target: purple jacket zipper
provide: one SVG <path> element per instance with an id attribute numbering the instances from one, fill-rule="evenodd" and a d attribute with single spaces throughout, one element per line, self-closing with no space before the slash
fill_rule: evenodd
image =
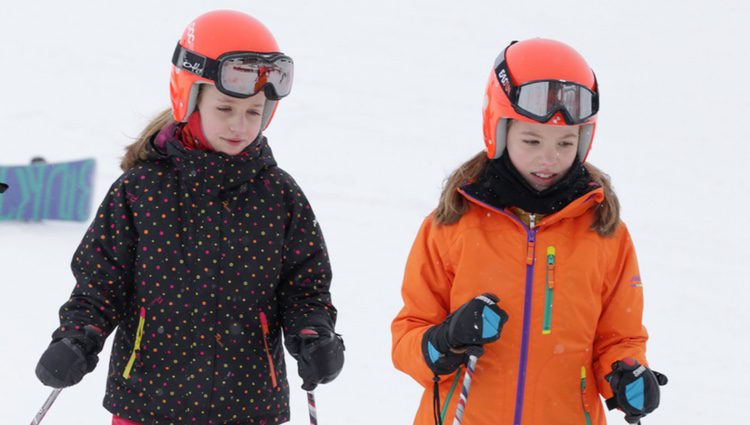
<path id="1" fill-rule="evenodd" d="M 531 263 L 526 265 L 526 276 L 524 302 L 524 312 L 519 370 L 516 394 L 516 402 L 513 425 L 521 425 L 523 407 L 529 343 L 529 334 L 531 315 L 531 305 L 532 297 L 533 277 L 535 261 L 535 245 L 531 257 Z M 517 217 L 483 202 L 467 194 L 463 191 L 459 189 L 462 194 L 477 203 L 491 210 L 505 215 L 519 223 L 527 233 L 527 252 L 529 245 L 536 242 L 537 229 L 531 229 L 521 220 Z"/>
<path id="2" fill-rule="evenodd" d="M 516 395 L 516 402 L 514 418 L 514 425 L 520 425 L 521 423 L 524 398 L 529 342 L 529 334 L 531 315 L 532 287 L 535 261 L 535 246 L 532 253 L 531 264 L 527 264 L 526 271 L 526 281 L 524 303 L 523 327 L 518 377 Z M 535 243 L 536 239 L 536 229 L 529 229 L 527 235 L 527 245 Z"/>

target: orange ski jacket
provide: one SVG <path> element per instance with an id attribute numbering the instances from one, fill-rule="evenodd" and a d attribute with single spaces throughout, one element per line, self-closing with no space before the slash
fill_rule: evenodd
<path id="1" fill-rule="evenodd" d="M 603 237 L 590 229 L 595 207 L 605 199 L 602 189 L 598 188 L 573 201 L 563 209 L 529 226 L 508 210 L 500 210 L 462 193 L 472 203 L 467 212 L 455 225 L 436 225 L 430 216 L 424 221 L 408 258 L 402 290 L 404 306 L 392 324 L 393 341 L 392 354 L 395 366 L 418 381 L 425 389 L 414 423 L 420 425 L 433 425 L 433 374 L 426 364 L 421 348 L 423 334 L 467 301 L 485 292 L 495 293 L 500 299 L 499 306 L 509 314 L 499 341 L 487 345 L 476 366 L 463 420 L 463 425 L 544 425 L 563 424 L 598 425 L 607 423 L 599 394 L 607 398 L 613 395 L 605 377 L 611 370 L 612 362 L 631 356 L 646 365 L 645 351 L 648 335 L 642 324 L 642 288 L 634 248 L 626 226 L 621 223 L 613 236 Z M 442 375 L 439 383 L 441 406 L 446 413 L 444 423 L 452 423 L 461 388 L 464 368 L 460 368 L 456 375 Z M 458 386 L 449 397 L 450 388 L 457 379 Z"/>

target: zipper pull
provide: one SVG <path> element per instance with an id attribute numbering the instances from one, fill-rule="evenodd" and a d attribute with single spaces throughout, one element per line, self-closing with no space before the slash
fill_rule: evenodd
<path id="1" fill-rule="evenodd" d="M 533 229 L 535 226 L 536 215 L 535 213 L 531 213 L 530 215 L 529 213 L 529 225 L 530 229 Z"/>
<path id="2" fill-rule="evenodd" d="M 259 315 L 263 336 L 267 338 L 269 331 L 268 327 L 267 318 L 264 312 L 260 310 Z"/>
<path id="3" fill-rule="evenodd" d="M 532 230 L 529 234 L 527 242 L 527 257 L 526 261 L 527 265 L 533 265 L 534 263 L 535 248 L 536 240 L 536 231 Z"/>
<path id="4" fill-rule="evenodd" d="M 585 366 L 582 366 L 581 369 L 581 376 L 580 385 L 582 393 L 585 390 L 586 386 L 586 370 Z"/>
<path id="5" fill-rule="evenodd" d="M 555 273 L 555 260 L 556 250 L 554 246 L 547 246 L 547 260 L 548 282 L 548 288 L 554 288 L 555 280 L 554 271 Z"/>

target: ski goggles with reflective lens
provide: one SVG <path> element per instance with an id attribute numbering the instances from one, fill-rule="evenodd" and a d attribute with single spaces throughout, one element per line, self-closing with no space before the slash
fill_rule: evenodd
<path id="1" fill-rule="evenodd" d="M 559 111 L 568 125 L 574 125 L 584 123 L 597 114 L 599 106 L 596 78 L 594 76 L 594 91 L 586 87 L 576 83 L 560 80 L 540 80 L 528 82 L 517 86 L 513 85 L 503 52 L 498 58 L 495 65 L 495 75 L 513 107 L 517 113 L 542 123 L 549 121 Z"/>
<path id="2" fill-rule="evenodd" d="M 223 54 L 215 60 L 184 48 L 178 43 L 171 62 L 178 68 L 215 82 L 217 89 L 226 95 L 238 98 L 246 98 L 254 95 L 263 90 L 267 98 L 271 100 L 278 100 L 288 95 L 291 89 L 293 77 L 293 62 L 291 58 L 280 53 L 233 52 Z"/>

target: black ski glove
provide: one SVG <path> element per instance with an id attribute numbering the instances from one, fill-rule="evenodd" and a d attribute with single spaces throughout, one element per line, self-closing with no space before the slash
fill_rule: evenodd
<path id="1" fill-rule="evenodd" d="M 464 363 L 468 354 L 473 354 L 478 356 L 482 354 L 482 345 L 493 342 L 499 339 L 503 325 L 507 322 L 508 316 L 497 304 L 499 298 L 493 294 L 486 293 L 467 302 L 446 318 L 441 324 L 431 327 L 424 335 L 422 342 L 422 350 L 426 361 L 431 370 L 437 375 L 451 373 Z M 459 350 L 469 347 L 469 352 L 457 353 L 450 349 Z"/>
<path id="2" fill-rule="evenodd" d="M 285 345 L 292 356 L 298 361 L 298 373 L 303 381 L 302 388 L 307 391 L 312 391 L 319 384 L 325 384 L 335 379 L 343 368 L 345 347 L 341 335 L 337 334 L 327 327 L 308 327 L 285 339 Z"/>
<path id="3" fill-rule="evenodd" d="M 62 388 L 74 385 L 80 381 L 86 373 L 93 371 L 98 361 L 97 353 L 101 350 L 103 343 L 100 330 L 92 326 L 87 326 L 84 334 L 79 337 L 64 337 L 53 341 L 44 352 L 37 365 L 35 371 L 38 378 L 45 385 L 56 388 Z"/>
<path id="4" fill-rule="evenodd" d="M 0 183 L 0 193 L 1 193 L 5 192 L 8 188 L 9 187 L 8 185 L 4 183 Z"/>
<path id="5" fill-rule="evenodd" d="M 625 420 L 629 423 L 634 424 L 639 423 L 640 419 L 653 411 L 659 406 L 660 396 L 659 386 L 667 385 L 668 378 L 664 375 L 641 365 L 633 358 L 627 358 L 612 364 L 612 372 L 606 376 L 615 396 L 606 401 L 609 410 L 618 409 L 625 413 Z"/>

